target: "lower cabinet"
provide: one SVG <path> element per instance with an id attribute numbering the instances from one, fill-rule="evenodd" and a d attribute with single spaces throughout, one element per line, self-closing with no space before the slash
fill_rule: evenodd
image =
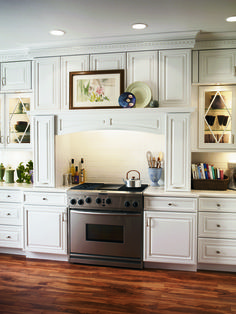
<path id="1" fill-rule="evenodd" d="M 144 261 L 163 263 L 168 263 L 196 265 L 196 257 L 197 227 L 196 200 L 188 198 L 189 212 L 184 212 L 188 210 L 186 204 L 185 199 L 176 199 L 161 198 L 161 202 L 158 202 L 158 198 L 154 197 L 146 199 L 145 205 L 149 205 L 150 205 L 149 209 L 145 206 L 144 223 Z M 152 204 L 156 204 L 156 209 L 153 208 Z M 182 202 L 183 208 L 180 207 Z"/>
<path id="2" fill-rule="evenodd" d="M 213 270 L 215 265 L 230 265 L 235 267 L 236 263 L 236 210 L 235 206 L 236 198 L 199 198 L 198 237 L 198 261 L 201 269 L 204 269 L 204 263 L 209 269 L 209 265 L 213 265 Z"/>
<path id="3" fill-rule="evenodd" d="M 6 248 L 23 249 L 23 210 L 21 200 L 22 202 L 22 195 L 21 191 L 9 190 L 1 190 L 0 193 L 0 247 Z"/>
<path id="4" fill-rule="evenodd" d="M 62 208 L 55 206 L 48 207 L 44 206 L 25 206 L 24 210 L 25 220 L 25 248 L 27 251 L 44 253 L 59 254 L 67 254 L 66 235 L 66 221 L 67 213 L 65 208 L 63 206 Z"/>
<path id="5" fill-rule="evenodd" d="M 25 199 L 24 211 L 25 233 L 25 250 L 29 252 L 55 254 L 67 254 L 67 217 L 66 198 L 64 193 L 54 193 L 32 192 L 26 192 L 24 197 Z"/>

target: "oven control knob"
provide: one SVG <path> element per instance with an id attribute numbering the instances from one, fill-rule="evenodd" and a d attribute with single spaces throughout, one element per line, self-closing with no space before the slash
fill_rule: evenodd
<path id="1" fill-rule="evenodd" d="M 134 208 L 137 208 L 138 206 L 138 202 L 136 201 L 134 201 L 132 205 L 133 205 Z"/>
<path id="2" fill-rule="evenodd" d="M 79 205 L 83 205 L 84 204 L 84 200 L 83 199 L 79 199 L 78 202 Z"/>
<path id="3" fill-rule="evenodd" d="M 128 201 L 127 200 L 124 204 L 125 207 L 129 207 L 130 206 L 130 202 Z"/>
<path id="4" fill-rule="evenodd" d="M 96 203 L 99 204 L 101 203 L 101 198 L 96 198 Z"/>
<path id="5" fill-rule="evenodd" d="M 76 203 L 76 199 L 71 199 L 70 203 L 73 205 L 77 204 Z"/>
<path id="6" fill-rule="evenodd" d="M 106 204 L 109 204 L 107 205 L 111 204 L 111 199 L 109 198 L 106 199 Z"/>
<path id="7" fill-rule="evenodd" d="M 91 197 L 87 197 L 85 200 L 87 204 L 90 204 L 92 201 Z"/>

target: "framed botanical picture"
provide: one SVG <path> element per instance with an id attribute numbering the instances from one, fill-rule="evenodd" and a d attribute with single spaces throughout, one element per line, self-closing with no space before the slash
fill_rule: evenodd
<path id="1" fill-rule="evenodd" d="M 69 108 L 72 109 L 112 108 L 116 108 L 119 107 L 118 100 L 119 96 L 123 93 L 124 87 L 124 70 L 105 70 L 101 71 L 89 71 L 69 72 Z"/>

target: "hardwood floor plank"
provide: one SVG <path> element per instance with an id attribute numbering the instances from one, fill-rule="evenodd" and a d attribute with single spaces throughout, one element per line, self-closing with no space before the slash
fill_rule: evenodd
<path id="1" fill-rule="evenodd" d="M 138 270 L 95 266 L 79 265 L 62 262 L 28 259 L 18 256 L 0 254 L 0 313 L 6 314 L 25 313 L 49 313 L 94 313 L 117 314 L 126 313 L 149 314 L 153 313 L 174 314 L 182 313 L 195 314 L 208 314 L 236 313 L 236 273 L 211 272 L 207 271 L 190 272 L 152 269 Z"/>

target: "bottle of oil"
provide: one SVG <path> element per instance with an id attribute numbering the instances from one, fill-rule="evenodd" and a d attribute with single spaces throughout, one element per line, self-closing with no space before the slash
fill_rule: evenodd
<path id="1" fill-rule="evenodd" d="M 81 159 L 81 163 L 80 176 L 80 182 L 82 185 L 85 181 L 85 173 L 84 164 L 83 166 L 84 161 L 82 157 Z"/>
<path id="2" fill-rule="evenodd" d="M 72 183 L 74 183 L 75 170 L 74 159 L 71 159 L 70 174 L 71 172 L 72 179 Z"/>
<path id="3" fill-rule="evenodd" d="M 75 172 L 74 179 L 74 183 L 79 184 L 79 175 L 78 166 L 75 166 Z"/>

